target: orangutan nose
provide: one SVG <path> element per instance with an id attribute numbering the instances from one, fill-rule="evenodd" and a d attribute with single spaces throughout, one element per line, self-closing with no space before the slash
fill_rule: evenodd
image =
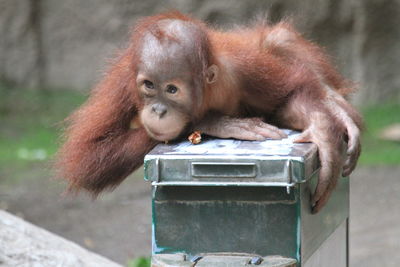
<path id="1" fill-rule="evenodd" d="M 152 112 L 156 113 L 159 117 L 160 118 L 162 118 L 167 112 L 167 108 L 164 104 L 158 103 L 152 105 Z"/>

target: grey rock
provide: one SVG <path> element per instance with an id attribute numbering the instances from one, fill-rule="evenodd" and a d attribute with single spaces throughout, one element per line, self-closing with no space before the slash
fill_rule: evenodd
<path id="1" fill-rule="evenodd" d="M 46 231 L 4 211 L 0 210 L 0 266 L 37 266 L 45 267 L 60 266 L 71 267 L 98 266 L 116 267 L 122 266 L 87 250 L 77 245 L 72 242 Z"/>
<path id="2" fill-rule="evenodd" d="M 286 17 L 291 18 L 298 29 L 307 37 L 322 45 L 330 53 L 341 72 L 358 84 L 360 89 L 353 99 L 357 103 L 372 103 L 385 100 L 400 101 L 400 76 L 397 72 L 400 68 L 400 51 L 399 47 L 400 31 L 400 0 L 306 0 L 302 1 L 290 0 L 247 1 L 237 0 L 202 1 L 192 0 L 141 1 L 137 0 L 89 0 L 85 1 L 73 0 L 62 1 L 52 0 L 20 0 L 16 1 L 0 0 L 0 79 L 17 85 L 34 87 L 71 88 L 88 90 L 99 79 L 107 64 L 127 42 L 130 28 L 138 18 L 174 8 L 192 14 L 213 24 L 223 28 L 236 24 L 249 23 L 256 15 L 266 15 L 274 22 Z M 38 3 L 35 8 L 39 10 L 38 22 L 32 24 L 32 7 L 34 2 Z"/>

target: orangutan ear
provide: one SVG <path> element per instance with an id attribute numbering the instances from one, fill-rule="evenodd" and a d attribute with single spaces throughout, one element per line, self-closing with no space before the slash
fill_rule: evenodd
<path id="1" fill-rule="evenodd" d="M 211 84 L 217 81 L 219 69 L 216 65 L 212 65 L 207 69 L 206 78 L 207 83 Z"/>

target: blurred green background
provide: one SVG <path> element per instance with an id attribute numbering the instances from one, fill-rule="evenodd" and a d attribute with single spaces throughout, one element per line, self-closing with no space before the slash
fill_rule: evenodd
<path id="1" fill-rule="evenodd" d="M 30 163 L 45 161 L 51 158 L 57 150 L 62 132 L 63 120 L 76 108 L 85 101 L 87 95 L 73 90 L 42 91 L 23 88 L 9 88 L 3 84 L 0 88 L 0 108 L 0 117 L 2 126 L 0 132 L 0 164 L 21 168 L 29 168 Z M 363 115 L 366 128 L 362 138 L 363 149 L 359 162 L 361 166 L 366 165 L 379 166 L 400 164 L 400 142 L 387 141 L 380 138 L 380 134 L 384 128 L 396 123 L 400 123 L 400 104 L 388 101 L 386 103 L 362 106 L 359 108 Z"/>
<path id="2" fill-rule="evenodd" d="M 399 266 L 400 229 L 398 225 L 400 204 L 400 142 L 381 137 L 385 129 L 400 123 L 400 0 L 338 0 L 303 0 L 248 0 L 186 0 L 149 1 L 129 0 L 62 0 L 0 0 L 0 208 L 8 211 L 122 264 L 132 267 L 148 267 L 151 248 L 151 227 L 150 186 L 142 180 L 142 171 L 136 172 L 114 192 L 102 195 L 95 202 L 83 194 L 74 197 L 62 195 L 66 185 L 55 177 L 50 163 L 60 143 L 64 119 L 87 98 L 89 92 L 120 48 L 124 47 L 129 37 L 130 28 L 138 18 L 174 8 L 222 28 L 229 27 L 233 24 L 246 24 L 259 15 L 266 16 L 272 23 L 287 18 L 308 38 L 323 46 L 343 74 L 358 84 L 359 90 L 351 100 L 363 114 L 366 128 L 362 137 L 362 152 L 357 169 L 352 176 L 351 219 L 351 266 Z M 394 130 L 393 139 L 400 134 Z"/>

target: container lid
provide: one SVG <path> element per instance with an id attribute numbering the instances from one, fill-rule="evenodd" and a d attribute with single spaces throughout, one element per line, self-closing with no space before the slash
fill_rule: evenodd
<path id="1" fill-rule="evenodd" d="M 293 143 L 293 139 L 300 134 L 290 130 L 284 130 L 288 134 L 288 138 L 280 140 L 252 141 L 243 141 L 231 139 L 206 139 L 196 146 L 187 141 L 171 144 L 160 144 L 147 154 L 144 160 L 145 180 L 153 181 L 153 185 L 194 186 L 293 186 L 297 183 L 301 183 L 307 180 L 319 167 L 317 145 L 310 143 Z"/>

